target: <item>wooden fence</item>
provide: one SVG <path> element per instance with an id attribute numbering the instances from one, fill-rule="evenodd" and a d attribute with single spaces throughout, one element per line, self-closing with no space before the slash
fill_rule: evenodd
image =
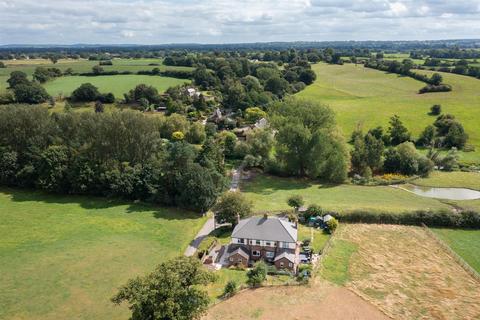
<path id="1" fill-rule="evenodd" d="M 467 263 L 464 259 L 451 249 L 449 245 L 446 243 L 440 238 L 423 223 L 421 225 L 428 235 L 436 241 L 451 257 L 455 259 L 457 263 L 459 263 L 462 268 L 476 280 L 480 283 L 480 274 Z"/>

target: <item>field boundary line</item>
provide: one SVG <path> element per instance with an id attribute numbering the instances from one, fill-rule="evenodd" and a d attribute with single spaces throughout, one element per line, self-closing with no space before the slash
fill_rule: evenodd
<path id="1" fill-rule="evenodd" d="M 337 230 L 340 228 L 337 228 L 331 235 L 321 250 L 321 253 L 318 258 L 316 262 L 312 271 L 313 277 L 311 278 L 316 278 L 319 274 L 321 272 L 323 259 L 327 256 L 332 246 L 335 236 L 341 231 Z"/>
<path id="2" fill-rule="evenodd" d="M 421 225 L 422 227 L 430 237 L 436 241 L 446 252 L 448 254 L 471 276 L 478 282 L 480 283 L 480 274 L 474 269 L 459 255 L 444 241 L 432 231 L 430 230 L 426 224 L 422 223 Z"/>
<path id="3" fill-rule="evenodd" d="M 343 287 L 345 288 L 356 295 L 367 303 L 373 306 L 377 309 L 387 317 L 391 319 L 396 319 L 389 314 L 380 306 L 376 304 L 372 301 L 367 298 L 369 297 L 365 295 L 359 291 L 357 293 L 357 290 L 351 287 L 345 286 Z"/>

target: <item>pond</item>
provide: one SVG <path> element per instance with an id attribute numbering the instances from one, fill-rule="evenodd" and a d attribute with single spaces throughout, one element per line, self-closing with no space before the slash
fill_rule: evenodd
<path id="1" fill-rule="evenodd" d="M 396 187 L 416 194 L 420 196 L 432 198 L 444 199 L 453 200 L 469 200 L 480 199 L 480 191 L 464 188 L 446 188 L 430 187 L 418 186 L 410 184 L 406 184 L 401 186 L 396 186 Z"/>

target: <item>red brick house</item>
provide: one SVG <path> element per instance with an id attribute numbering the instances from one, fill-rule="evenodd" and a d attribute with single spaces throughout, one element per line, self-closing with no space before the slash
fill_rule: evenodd
<path id="1" fill-rule="evenodd" d="M 229 244 L 227 254 L 228 266 L 239 265 L 248 266 L 259 260 L 263 260 L 274 265 L 278 269 L 283 269 L 296 272 L 299 261 L 299 247 L 297 243 L 297 228 L 295 224 L 281 218 L 264 216 L 262 217 L 253 217 L 246 219 L 240 221 L 233 231 L 231 244 Z"/>

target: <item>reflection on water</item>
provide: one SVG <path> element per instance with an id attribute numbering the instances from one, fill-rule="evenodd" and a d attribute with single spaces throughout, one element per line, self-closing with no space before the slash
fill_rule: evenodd
<path id="1" fill-rule="evenodd" d="M 400 188 L 414 193 L 420 196 L 434 198 L 453 200 L 469 200 L 480 199 L 480 191 L 473 190 L 464 188 L 444 188 L 426 187 L 407 184 L 399 187 Z"/>

